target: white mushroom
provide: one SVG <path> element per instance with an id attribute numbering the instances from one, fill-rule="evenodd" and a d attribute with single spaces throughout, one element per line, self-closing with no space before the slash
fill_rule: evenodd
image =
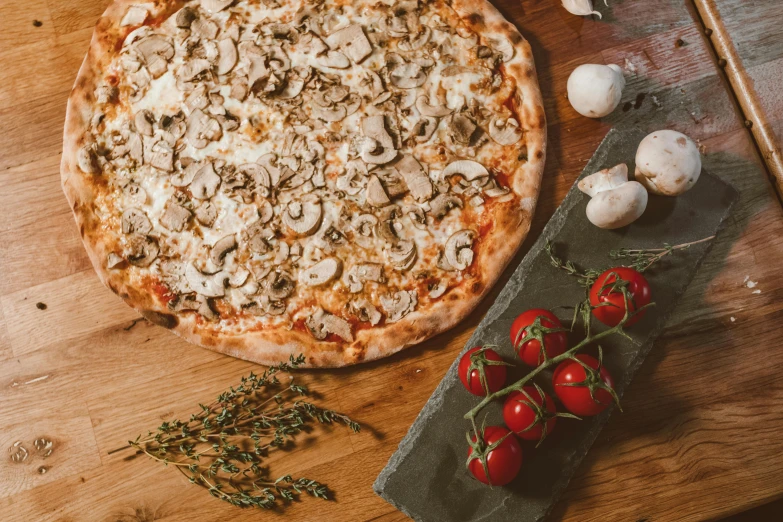
<path id="1" fill-rule="evenodd" d="M 194 264 L 190 263 L 185 267 L 185 278 L 191 290 L 206 297 L 221 297 L 225 295 L 225 280 L 227 277 L 225 273 L 221 271 L 214 274 L 206 274 L 201 272 Z"/>
<path id="2" fill-rule="evenodd" d="M 389 79 L 394 86 L 403 89 L 411 89 L 421 87 L 427 79 L 427 75 L 417 63 L 405 63 L 396 66 L 390 71 Z"/>
<path id="3" fill-rule="evenodd" d="M 101 172 L 101 168 L 95 150 L 94 144 L 90 143 L 78 149 L 77 156 L 77 160 L 80 170 L 88 174 L 97 174 Z"/>
<path id="4" fill-rule="evenodd" d="M 413 139 L 418 143 L 424 143 L 430 140 L 438 126 L 439 122 L 437 118 L 423 116 L 412 128 L 408 137 Z"/>
<path id="5" fill-rule="evenodd" d="M 407 291 L 401 290 L 389 295 L 380 296 L 381 305 L 387 314 L 387 322 L 392 323 L 397 322 L 414 310 L 417 306 L 418 296 L 415 290 Z"/>
<path id="6" fill-rule="evenodd" d="M 123 213 L 121 217 L 121 229 L 124 234 L 135 234 L 148 235 L 152 230 L 152 225 L 148 217 L 143 211 L 136 208 L 128 208 Z"/>
<path id="7" fill-rule="evenodd" d="M 433 117 L 444 117 L 454 112 L 444 104 L 439 104 L 431 105 L 426 96 L 419 96 L 416 101 L 416 107 L 422 116 Z"/>
<path id="8" fill-rule="evenodd" d="M 373 326 L 379 323 L 382 318 L 382 314 L 377 309 L 368 299 L 363 297 L 350 302 L 351 310 L 358 319 L 363 322 L 368 322 Z"/>
<path id="9" fill-rule="evenodd" d="M 569 12 L 576 15 L 584 16 L 596 14 L 600 19 L 603 16 L 599 12 L 594 10 L 592 0 L 562 0 L 563 7 Z M 605 0 L 605 5 L 608 5 Z"/>
<path id="10" fill-rule="evenodd" d="M 329 257 L 320 261 L 304 271 L 300 275 L 300 282 L 310 286 L 317 286 L 325 284 L 339 277 L 342 269 L 342 263 L 339 258 Z"/>
<path id="11" fill-rule="evenodd" d="M 489 172 L 484 166 L 477 162 L 470 160 L 458 160 L 449 164 L 441 173 L 441 177 L 444 179 L 453 175 L 461 175 L 465 180 L 470 181 L 489 176 Z"/>
<path id="12" fill-rule="evenodd" d="M 523 135 L 523 131 L 520 129 L 518 121 L 513 118 L 506 119 L 497 117 L 492 119 L 489 125 L 489 134 L 492 139 L 499 144 L 504 146 L 513 145 L 520 141 Z"/>
<path id="13" fill-rule="evenodd" d="M 111 269 L 116 268 L 126 261 L 122 257 L 117 254 L 113 252 L 109 252 L 107 256 L 106 264 L 107 268 Z"/>
<path id="14" fill-rule="evenodd" d="M 448 288 L 448 283 L 440 279 L 436 284 L 430 286 L 429 297 L 432 299 L 436 299 L 440 297 L 445 294 L 445 293 Z"/>
<path id="15" fill-rule="evenodd" d="M 235 0 L 201 0 L 200 4 L 203 9 L 210 13 L 216 13 L 225 9 L 231 5 Z"/>
<path id="16" fill-rule="evenodd" d="M 608 115 L 617 107 L 621 100 L 625 82 L 621 68 L 616 65 L 585 64 L 576 68 L 571 74 L 567 83 L 568 100 L 575 110 L 582 115 L 591 118 L 600 118 Z"/>
<path id="17" fill-rule="evenodd" d="M 154 238 L 138 234 L 132 236 L 128 242 L 124 254 L 129 263 L 135 266 L 142 267 L 146 267 L 152 264 L 157 257 L 159 252 L 159 246 L 157 242 Z"/>
<path id="18" fill-rule="evenodd" d="M 190 28 L 192 23 L 198 16 L 196 12 L 192 9 L 188 7 L 184 7 L 175 14 L 175 22 L 178 28 Z"/>
<path id="19" fill-rule="evenodd" d="M 433 191 L 432 183 L 419 162 L 412 154 L 404 154 L 400 160 L 395 165 L 397 171 L 401 174 L 414 198 L 419 201 L 424 201 L 428 200 L 432 197 Z"/>
<path id="20" fill-rule="evenodd" d="M 347 342 L 353 342 L 353 337 L 350 324 L 345 319 L 324 311 L 322 308 L 318 308 L 313 314 L 306 319 L 305 324 L 308 329 L 315 338 L 319 340 L 325 339 L 330 333 L 336 335 Z"/>
<path id="21" fill-rule="evenodd" d="M 210 261 L 217 266 L 222 266 L 224 262 L 226 255 L 237 248 L 238 246 L 236 238 L 234 234 L 230 234 L 217 241 L 210 249 Z"/>
<path id="22" fill-rule="evenodd" d="M 372 53 L 372 45 L 365 35 L 360 24 L 353 24 L 337 31 L 336 31 L 326 38 L 326 43 L 333 49 L 340 49 L 352 59 L 355 63 L 359 63 Z"/>
<path id="23" fill-rule="evenodd" d="M 393 138 L 386 129 L 385 115 L 366 116 L 362 121 L 362 131 L 365 138 L 361 145 L 361 150 L 360 155 L 363 161 L 370 164 L 384 164 L 393 160 L 397 155 Z"/>
<path id="24" fill-rule="evenodd" d="M 120 23 L 121 27 L 131 26 L 135 26 L 143 24 L 149 15 L 149 11 L 147 7 L 143 5 L 132 5 L 125 14 Z"/>
<path id="25" fill-rule="evenodd" d="M 322 214 L 322 208 L 320 199 L 309 199 L 302 202 L 298 201 L 291 201 L 287 206 L 282 217 L 283 223 L 294 232 L 297 234 L 306 236 L 311 234 L 317 230 L 321 222 Z"/>
<path id="26" fill-rule="evenodd" d="M 389 204 L 390 200 L 378 177 L 374 174 L 369 176 L 366 189 L 366 203 L 375 207 L 383 207 Z"/>
<path id="27" fill-rule="evenodd" d="M 635 177 L 638 182 L 645 186 L 648 191 L 656 195 L 677 196 L 689 190 L 698 181 L 701 171 L 701 157 L 697 146 L 690 138 L 679 132 L 668 130 L 654 132 L 643 139 L 636 153 L 636 162 Z"/>
<path id="28" fill-rule="evenodd" d="M 405 52 L 418 50 L 429 42 L 432 35 L 432 29 L 426 25 L 422 25 L 418 34 L 409 34 L 407 39 L 403 39 L 398 43 L 398 47 Z"/>
<path id="29" fill-rule="evenodd" d="M 364 287 L 364 283 L 368 281 L 382 283 L 386 281 L 382 265 L 375 263 L 362 263 L 353 266 L 349 271 L 345 273 L 343 278 L 346 285 L 351 293 L 359 293 Z"/>
<path id="30" fill-rule="evenodd" d="M 464 270 L 472 264 L 474 254 L 471 247 L 475 236 L 475 232 L 471 230 L 461 230 L 448 238 L 445 247 L 445 258 L 449 265 L 454 269 L 459 271 Z"/>
<path id="31" fill-rule="evenodd" d="M 222 179 L 216 173 L 212 162 L 205 165 L 198 170 L 189 186 L 189 189 L 194 198 L 202 200 L 209 199 L 215 195 Z"/>
<path id="32" fill-rule="evenodd" d="M 187 127 L 187 137 L 189 141 L 194 148 L 201 149 L 205 148 L 211 141 L 219 140 L 222 136 L 222 129 L 219 122 L 199 109 L 193 111 L 188 120 Z"/>
<path id="33" fill-rule="evenodd" d="M 430 212 L 435 218 L 439 220 L 446 216 L 451 209 L 458 208 L 462 208 L 463 204 L 461 199 L 453 194 L 447 193 L 441 193 L 430 201 Z"/>
<path id="34" fill-rule="evenodd" d="M 237 63 L 238 57 L 236 45 L 231 38 L 225 38 L 218 42 L 219 57 L 218 66 L 218 75 L 224 75 L 230 72 Z"/>
<path id="35" fill-rule="evenodd" d="M 339 69 L 347 69 L 350 65 L 350 60 L 341 52 L 329 50 L 325 55 L 321 55 L 316 58 L 317 63 L 325 67 Z"/>
<path id="36" fill-rule="evenodd" d="M 401 240 L 395 244 L 387 245 L 385 252 L 387 258 L 392 265 L 397 270 L 404 271 L 410 269 L 415 262 L 417 253 L 416 243 L 409 240 Z"/>
<path id="37" fill-rule="evenodd" d="M 196 208 L 195 213 L 196 218 L 200 224 L 209 228 L 212 227 L 217 218 L 218 213 L 217 208 L 212 202 L 206 201 Z"/>
<path id="38" fill-rule="evenodd" d="M 154 116 L 149 110 L 142 110 L 137 112 L 134 118 L 134 122 L 137 132 L 146 136 L 153 136 L 154 132 L 154 127 L 153 127 L 155 120 Z"/>
<path id="39" fill-rule="evenodd" d="M 489 44 L 493 49 L 501 54 L 503 58 L 503 62 L 508 62 L 515 56 L 515 48 L 508 38 L 499 35 L 497 36 L 490 36 L 486 38 Z"/>
<path id="40" fill-rule="evenodd" d="M 582 179 L 578 184 L 579 189 L 592 198 L 587 205 L 586 213 L 589 221 L 600 228 L 607 229 L 614 229 L 626 226 L 640 217 L 646 209 L 648 194 L 642 185 L 635 181 L 628 181 L 628 170 L 626 164 L 621 164 L 612 168 L 603 170 Z"/>
<path id="41" fill-rule="evenodd" d="M 189 210 L 175 202 L 172 201 L 167 205 L 165 210 L 160 219 L 160 223 L 169 230 L 176 232 L 181 232 L 184 228 L 190 218 L 191 214 Z"/>
<path id="42" fill-rule="evenodd" d="M 295 284 L 294 279 L 286 272 L 280 271 L 282 272 L 271 272 L 264 280 L 263 291 L 271 300 L 281 300 L 290 296 L 294 292 Z"/>

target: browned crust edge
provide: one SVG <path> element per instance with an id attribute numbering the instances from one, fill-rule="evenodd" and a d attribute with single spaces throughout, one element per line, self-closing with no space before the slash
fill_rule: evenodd
<path id="1" fill-rule="evenodd" d="M 382 358 L 419 343 L 453 327 L 472 311 L 495 283 L 524 240 L 529 230 L 543 175 L 546 143 L 546 121 L 531 49 L 528 43 L 512 25 L 487 1 L 454 0 L 451 5 L 465 23 L 483 37 L 504 36 L 515 46 L 515 57 L 505 64 L 506 74 L 517 81 L 520 124 L 527 130 L 528 161 L 512 177 L 512 189 L 521 199 L 521 208 L 495 216 L 494 228 L 480 244 L 477 258 L 482 262 L 477 284 L 465 284 L 451 291 L 427 308 L 413 312 L 400 321 L 382 328 L 357 331 L 355 342 L 349 344 L 320 342 L 303 332 L 282 330 L 249 332 L 239 335 L 216 335 L 201 328 L 195 314 L 175 316 L 153 296 L 130 286 L 120 275 L 105 269 L 108 249 L 100 234 L 101 227 L 93 207 L 95 194 L 88 175 L 81 172 L 77 165 L 77 152 L 83 144 L 94 102 L 93 93 L 96 78 L 103 65 L 109 62 L 117 39 L 115 34 L 128 6 L 136 2 L 132 0 L 115 0 L 97 23 L 88 53 L 82 65 L 68 103 L 61 168 L 62 186 L 73 212 L 89 257 L 101 281 L 151 322 L 166 327 L 190 342 L 235 357 L 267 365 L 286 360 L 289 356 L 304 353 L 309 367 L 339 367 Z"/>

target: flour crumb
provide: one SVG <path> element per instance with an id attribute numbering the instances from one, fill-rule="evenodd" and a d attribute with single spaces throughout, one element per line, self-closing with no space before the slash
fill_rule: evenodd
<path id="1" fill-rule="evenodd" d="M 736 319 L 733 315 L 731 318 L 730 316 L 730 320 L 732 323 L 736 322 Z"/>

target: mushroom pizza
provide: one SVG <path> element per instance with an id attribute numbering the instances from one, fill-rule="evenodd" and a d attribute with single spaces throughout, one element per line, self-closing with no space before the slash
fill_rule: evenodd
<path id="1" fill-rule="evenodd" d="M 146 318 L 201 346 L 262 363 L 273 363 L 303 352 L 310 366 L 341 366 L 386 356 L 450 328 L 466 316 L 492 286 L 528 232 L 540 186 L 545 156 L 545 118 L 530 47 L 516 29 L 485 0 L 210 0 L 141 2 L 116 0 L 98 22 L 90 48 L 69 101 L 61 179 L 92 262 L 103 282 Z"/>

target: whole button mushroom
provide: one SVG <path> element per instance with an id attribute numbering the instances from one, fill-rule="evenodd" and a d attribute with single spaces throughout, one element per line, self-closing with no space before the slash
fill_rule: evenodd
<path id="1" fill-rule="evenodd" d="M 592 118 L 600 118 L 608 115 L 619 105 L 625 85 L 625 80 L 619 66 L 615 65 L 585 64 L 576 68 L 569 77 L 567 84 L 568 99 L 575 110 L 584 116 Z"/>
<path id="2" fill-rule="evenodd" d="M 650 192 L 657 195 L 672 196 L 680 195 L 690 189 L 698 181 L 701 171 L 701 157 L 697 146 L 690 138 L 680 132 L 669 130 L 663 130 L 651 133 L 642 140 L 637 151 L 636 160 L 635 178 Z"/>
<path id="3" fill-rule="evenodd" d="M 644 187 L 636 181 L 629 181 L 627 165 L 621 164 L 612 168 L 603 170 L 582 179 L 578 184 L 578 188 L 592 198 L 587 206 L 586 213 L 589 221 L 600 228 L 605 229 L 617 229 L 628 225 L 640 217 L 645 211 L 648 200 L 648 195 Z"/>

